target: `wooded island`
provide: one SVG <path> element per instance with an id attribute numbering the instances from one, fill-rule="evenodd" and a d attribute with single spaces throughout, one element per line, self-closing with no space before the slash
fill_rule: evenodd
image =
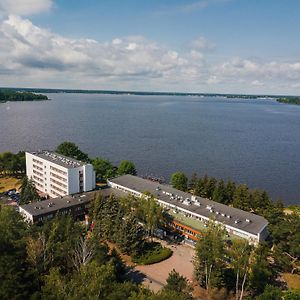
<path id="1" fill-rule="evenodd" d="M 38 94 L 30 92 L 22 92 L 9 90 L 3 89 L 1 90 L 0 88 L 0 103 L 3 103 L 9 101 L 36 101 L 49 100 L 47 96 L 42 94 Z"/>

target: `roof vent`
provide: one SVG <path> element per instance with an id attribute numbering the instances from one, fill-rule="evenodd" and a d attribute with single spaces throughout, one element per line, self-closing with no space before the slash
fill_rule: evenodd
<path id="1" fill-rule="evenodd" d="M 246 222 L 249 223 L 252 221 L 250 219 L 246 219 Z"/>
<path id="2" fill-rule="evenodd" d="M 232 217 L 230 215 L 226 215 L 228 216 L 226 217 L 230 219 Z"/>
<path id="3" fill-rule="evenodd" d="M 241 223 L 240 222 L 240 220 L 238 218 L 236 221 L 235 219 L 235 224 Z"/>

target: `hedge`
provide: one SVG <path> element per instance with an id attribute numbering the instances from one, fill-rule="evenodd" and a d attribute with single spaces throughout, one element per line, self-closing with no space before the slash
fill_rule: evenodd
<path id="1" fill-rule="evenodd" d="M 157 263 L 162 261 L 168 258 L 173 254 L 172 250 L 166 247 L 162 247 L 160 243 L 149 243 L 146 247 L 146 249 L 139 255 L 135 257 L 133 257 L 133 261 L 136 263 L 140 265 L 147 265 Z"/>

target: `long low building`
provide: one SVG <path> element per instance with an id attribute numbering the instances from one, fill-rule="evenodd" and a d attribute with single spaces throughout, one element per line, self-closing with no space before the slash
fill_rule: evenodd
<path id="1" fill-rule="evenodd" d="M 268 235 L 267 229 L 268 221 L 263 217 L 204 198 L 193 195 L 176 189 L 168 185 L 162 184 L 135 176 L 129 175 L 123 175 L 109 180 L 108 185 L 114 189 L 128 193 L 141 198 L 145 192 L 150 192 L 154 197 L 163 207 L 171 209 L 175 214 L 179 212 L 183 213 L 185 217 L 193 219 L 200 223 L 206 224 L 208 220 L 213 220 L 216 222 L 224 225 L 229 234 L 235 235 L 246 239 L 255 244 L 265 240 Z M 196 235 L 196 231 L 191 228 L 192 230 L 185 235 L 188 239 Z"/>
<path id="2" fill-rule="evenodd" d="M 83 217 L 88 214 L 91 203 L 97 194 L 102 194 L 103 198 L 108 198 L 112 193 L 116 196 L 123 196 L 127 195 L 124 192 L 111 189 L 112 188 L 107 188 L 102 190 L 94 191 L 61 197 L 54 198 L 37 202 L 34 202 L 20 206 L 19 211 L 24 217 L 28 221 L 32 223 L 41 223 L 45 221 L 49 220 L 53 218 L 58 214 L 63 215 L 70 214 L 75 218 L 79 217 Z"/>

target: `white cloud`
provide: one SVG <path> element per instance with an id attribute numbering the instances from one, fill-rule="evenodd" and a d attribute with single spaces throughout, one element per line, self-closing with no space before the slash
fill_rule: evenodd
<path id="1" fill-rule="evenodd" d="M 251 83 L 251 85 L 256 86 L 263 86 L 264 84 L 264 83 L 258 80 L 253 80 Z"/>
<path id="2" fill-rule="evenodd" d="M 209 42 L 203 38 L 193 41 L 194 47 L 180 51 L 171 48 L 156 42 L 148 40 L 141 36 L 120 37 L 112 40 L 102 42 L 90 39 L 70 39 L 34 25 L 31 21 L 20 17 L 12 15 L 0 23 L 0 79 L 1 85 L 12 86 L 18 85 L 23 86 L 77 88 L 115 89 L 193 91 L 214 92 L 246 92 L 257 91 L 273 93 L 284 93 L 292 88 L 294 93 L 300 90 L 300 62 L 281 62 L 275 61 L 265 62 L 237 57 L 220 62 L 212 61 L 205 51 L 209 46 Z"/>
<path id="3" fill-rule="evenodd" d="M 4 15 L 14 14 L 17 15 L 31 15 L 43 12 L 50 10 L 53 5 L 53 1 L 51 0 L 0 0 L 0 13 Z"/>
<path id="4" fill-rule="evenodd" d="M 202 37 L 198 37 L 198 38 L 194 40 L 191 42 L 191 46 L 192 48 L 197 50 L 204 51 L 213 50 L 215 48 L 215 44 L 207 40 L 206 38 Z"/>

